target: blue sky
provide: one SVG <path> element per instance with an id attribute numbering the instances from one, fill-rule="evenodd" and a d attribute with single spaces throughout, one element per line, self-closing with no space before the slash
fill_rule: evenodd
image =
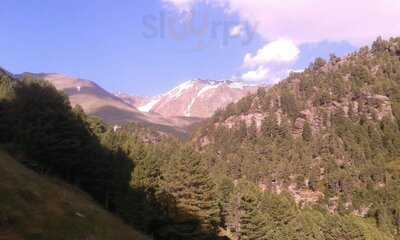
<path id="1" fill-rule="evenodd" d="M 199 27 L 198 32 L 181 33 L 188 24 L 188 14 L 161 0 L 122 0 L 118 1 L 104 0 L 83 1 L 79 0 L 27 0 L 23 1 L 9 0 L 2 0 L 0 6 L 0 28 L 2 32 L 0 39 L 0 66 L 14 73 L 31 72 L 62 73 L 95 81 L 109 91 L 122 91 L 136 95 L 157 95 L 185 81 L 198 78 L 224 80 L 234 77 L 238 78 L 250 70 L 243 67 L 244 56 L 250 52 L 254 57 L 260 49 L 274 39 L 267 39 L 263 34 L 251 29 L 255 26 L 247 23 L 239 13 L 227 13 L 224 7 L 199 2 L 190 8 L 198 15 L 193 17 L 196 26 L 201 26 L 205 16 L 209 17 L 204 28 Z M 298 56 L 286 68 L 301 69 L 307 66 L 317 56 L 327 57 L 331 52 L 341 56 L 356 49 L 355 44 L 343 39 L 312 41 L 296 41 L 296 46 L 299 50 Z M 230 36 L 233 27 L 241 24 L 254 33 L 251 41 L 244 36 Z M 176 25 L 177 37 L 172 36 L 166 29 L 163 35 L 161 30 Z M 166 18 L 173 22 L 166 23 Z M 174 18 L 178 23 L 173 23 Z"/>

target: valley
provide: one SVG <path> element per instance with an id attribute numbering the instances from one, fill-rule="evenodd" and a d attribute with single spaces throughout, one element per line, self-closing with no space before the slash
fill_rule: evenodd
<path id="1" fill-rule="evenodd" d="M 57 75 L 35 76 L 27 74 L 16 77 L 1 69 L 0 84 L 0 143 L 17 157 L 19 164 L 4 149 L 1 155 L 5 178 L 11 172 L 28 171 L 28 175 L 44 174 L 68 183 L 84 191 L 101 206 L 121 218 L 126 224 L 157 239 L 247 239 L 394 240 L 399 238 L 400 214 L 399 202 L 400 108 L 400 38 L 386 40 L 379 38 L 369 47 L 365 47 L 342 58 L 331 55 L 329 60 L 318 58 L 302 73 L 291 73 L 288 78 L 271 87 L 261 87 L 220 109 L 193 129 L 191 138 L 183 142 L 174 136 L 149 129 L 135 123 L 156 115 L 161 119 L 167 118 L 168 113 L 156 113 L 157 105 L 150 98 L 139 100 L 122 94 L 113 95 L 104 91 L 92 82 Z M 201 82 L 199 87 L 192 87 L 198 82 L 189 82 L 171 91 L 166 98 L 176 99 L 190 89 L 189 96 L 214 95 L 214 89 L 225 89 L 233 82 Z M 30 233 L 30 227 L 22 231 L 17 224 L 25 215 L 14 215 L 14 209 L 3 208 L 0 229 L 16 239 Z M 97 113 L 104 105 L 132 112 L 138 118 L 127 124 L 122 120 L 120 128 L 114 128 L 116 123 Z M 81 236 L 96 235 L 98 230 L 82 226 Z M 62 231 L 50 226 L 35 233 L 45 237 L 49 230 Z M 18 193 L 17 185 L 4 184 L 8 191 Z M 29 168 L 32 170 L 6 170 L 7 163 L 19 169 Z M 74 211 L 85 216 L 91 214 L 78 207 Z M 40 193 L 29 193 L 30 199 L 37 195 L 46 198 Z M 34 207 L 27 205 L 27 215 Z M 153 107 L 145 107 L 150 102 Z"/>
<path id="2" fill-rule="evenodd" d="M 2 0 L 0 6 L 0 161 L 0 240 L 400 240 L 400 0 L 279 1 L 275 0 L 150 0 L 92 1 L 70 0 L 44 1 L 20 1 Z"/>

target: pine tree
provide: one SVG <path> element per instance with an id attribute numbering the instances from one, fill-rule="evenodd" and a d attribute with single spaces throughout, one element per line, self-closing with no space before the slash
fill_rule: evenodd
<path id="1" fill-rule="evenodd" d="M 278 126 L 276 134 L 277 137 L 279 137 L 279 140 L 284 141 L 290 140 L 291 138 L 291 126 L 289 121 L 282 121 L 282 123 Z"/>
<path id="2" fill-rule="evenodd" d="M 251 122 L 251 124 L 249 128 L 248 129 L 248 139 L 254 142 L 255 140 L 256 142 L 257 136 L 258 131 L 257 124 L 254 118 L 253 118 Z"/>
<path id="3" fill-rule="evenodd" d="M 235 139 L 237 139 L 241 141 L 241 140 L 245 139 L 248 133 L 247 130 L 247 126 L 245 122 L 246 121 L 240 121 L 238 124 L 237 129 L 235 133 Z"/>
<path id="4" fill-rule="evenodd" d="M 39 159 L 43 167 L 54 170 L 69 180 L 75 181 L 76 172 L 80 171 L 82 162 L 83 148 L 89 136 L 84 124 L 75 117 L 66 96 L 60 94 L 53 86 L 46 82 L 37 80 L 21 82 L 15 89 L 16 96 L 13 105 L 12 115 L 15 119 L 14 128 L 14 138 L 16 142 L 24 148 L 28 155 L 34 159 Z"/>
<path id="5" fill-rule="evenodd" d="M 361 240 L 366 239 L 360 228 L 348 219 L 340 217 L 341 216 L 328 216 L 326 222 L 323 227 L 323 232 L 326 240 L 335 240 L 339 239 L 348 240 Z"/>
<path id="6" fill-rule="evenodd" d="M 251 193 L 248 193 L 241 196 L 240 205 L 241 216 L 240 217 L 240 239 L 247 240 L 262 240 L 267 239 L 267 231 L 266 227 L 267 225 L 266 220 L 259 208 L 259 203 L 256 197 L 251 195 Z"/>
<path id="7" fill-rule="evenodd" d="M 265 137 L 272 138 L 277 136 L 279 131 L 279 126 L 276 119 L 274 117 L 270 116 L 265 119 L 262 124 L 262 132 Z"/>
<path id="8" fill-rule="evenodd" d="M 229 213 L 229 202 L 231 198 L 231 194 L 233 193 L 234 185 L 231 179 L 225 176 L 223 176 L 219 181 L 218 185 L 217 186 L 217 191 L 219 203 L 220 213 L 221 224 L 222 226 L 226 226 L 227 221 Z"/>
<path id="9" fill-rule="evenodd" d="M 389 119 L 385 118 L 381 123 L 381 127 L 383 134 L 383 142 L 384 146 L 390 153 L 394 154 L 398 154 L 399 153 L 400 143 L 400 139 L 398 138 L 399 134 L 400 136 L 399 129 L 396 123 L 395 123 Z"/>
<path id="10" fill-rule="evenodd" d="M 7 131 L 13 123 L 12 124 L 12 119 L 10 119 L 9 108 L 9 101 L 13 94 L 13 83 L 10 77 L 4 73 L 0 67 L 0 117 L 1 115 L 0 122 L 0 142 L 9 142 L 13 134 L 9 131 Z"/>
<path id="11" fill-rule="evenodd" d="M 302 136 L 305 141 L 310 142 L 312 139 L 312 130 L 310 124 L 307 122 L 305 122 L 303 129 L 303 131 Z"/>
<path id="12" fill-rule="evenodd" d="M 226 220 L 227 232 L 236 239 L 257 240 L 267 239 L 268 229 L 268 215 L 262 208 L 262 194 L 260 191 L 258 186 L 246 180 L 237 180 L 233 191 L 230 195 L 229 201 L 227 205 L 228 213 Z"/>
<path id="13" fill-rule="evenodd" d="M 139 163 L 135 168 L 134 172 L 134 176 L 132 184 L 135 187 L 143 188 L 149 190 L 154 193 L 160 190 L 161 170 L 161 160 L 160 162 L 161 154 L 155 149 L 153 149 L 148 151 L 145 157 Z"/>
<path id="14" fill-rule="evenodd" d="M 214 231 L 219 222 L 219 210 L 215 190 L 215 186 L 201 160 L 201 156 L 189 147 L 183 147 L 172 156 L 164 175 L 163 187 L 165 192 L 173 197 L 173 201 L 175 202 L 175 206 L 172 210 L 170 205 L 168 212 L 170 216 L 173 216 L 174 220 L 178 222 L 193 222 L 193 220 L 200 222 L 197 231 L 209 233 Z"/>
<path id="15" fill-rule="evenodd" d="M 107 130 L 107 129 L 106 125 L 102 122 L 102 120 L 96 117 L 87 117 L 87 121 L 90 129 L 95 135 L 96 137 L 101 138 L 103 134 L 105 134 Z"/>
<path id="16" fill-rule="evenodd" d="M 0 72 L 0 101 L 10 98 L 12 94 L 13 82 L 9 76 L 7 75 L 2 75 Z"/>
<path id="17" fill-rule="evenodd" d="M 282 93 L 281 100 L 281 105 L 282 111 L 288 115 L 290 119 L 294 120 L 297 117 L 298 113 L 299 109 L 298 111 L 297 101 L 295 95 L 290 92 L 286 92 L 286 91 Z"/>

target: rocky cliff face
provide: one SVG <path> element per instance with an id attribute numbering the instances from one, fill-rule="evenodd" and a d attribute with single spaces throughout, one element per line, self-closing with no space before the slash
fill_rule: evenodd
<path id="1" fill-rule="evenodd" d="M 387 96 L 376 94 L 366 92 L 356 97 L 350 95 L 338 101 L 333 101 L 317 107 L 310 104 L 303 110 L 298 112 L 297 117 L 290 122 L 292 135 L 296 138 L 302 135 L 305 123 L 310 124 L 313 134 L 316 134 L 332 126 L 332 119 L 335 114 L 342 114 L 348 118 L 360 118 L 362 117 L 368 120 L 382 121 L 384 118 L 393 119 L 392 102 Z M 282 119 L 287 119 L 288 115 L 283 112 L 279 97 L 275 96 L 276 98 L 271 100 L 272 104 L 271 107 L 276 109 L 274 113 L 253 112 L 229 117 L 221 123 L 217 123 L 216 125 L 221 125 L 228 128 L 232 128 L 242 122 L 244 122 L 248 128 L 254 123 L 259 132 L 262 126 L 262 122 L 267 118 L 276 118 L 279 124 L 281 124 Z"/>

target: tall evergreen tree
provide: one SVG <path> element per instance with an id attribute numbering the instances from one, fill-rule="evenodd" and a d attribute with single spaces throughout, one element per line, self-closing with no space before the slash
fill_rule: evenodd
<path id="1" fill-rule="evenodd" d="M 214 184 L 210 178 L 207 171 L 202 162 L 200 155 L 191 148 L 186 146 L 176 152 L 172 157 L 165 171 L 163 182 L 164 191 L 172 197 L 176 205 L 171 209 L 171 202 L 167 213 L 177 222 L 180 223 L 198 221 L 199 224 L 196 230 L 193 234 L 198 234 L 202 232 L 214 232 L 219 222 L 219 211 Z"/>
<path id="2" fill-rule="evenodd" d="M 312 139 L 312 130 L 309 123 L 307 122 L 305 122 L 303 129 L 303 131 L 302 136 L 305 141 L 310 142 Z"/>
<path id="3" fill-rule="evenodd" d="M 247 240 L 267 240 L 267 225 L 266 218 L 260 210 L 260 203 L 255 196 L 251 195 L 255 193 L 248 193 L 241 196 L 240 202 L 240 206 L 239 208 L 241 213 L 240 220 L 240 239 Z"/>
<path id="4" fill-rule="evenodd" d="M 146 156 L 135 166 L 134 174 L 134 178 L 132 184 L 135 187 L 143 188 L 149 190 L 154 193 L 158 192 L 160 189 L 161 174 L 162 160 L 161 162 L 162 155 L 159 151 L 154 148 L 147 152 Z"/>
<path id="5" fill-rule="evenodd" d="M 222 176 L 219 180 L 217 186 L 217 191 L 219 203 L 220 213 L 221 225 L 225 227 L 226 225 L 229 214 L 229 202 L 234 189 L 234 185 L 231 179 L 225 176 Z"/>
<path id="6" fill-rule="evenodd" d="M 12 136 L 12 134 L 8 131 L 7 131 L 13 123 L 11 118 L 10 120 L 10 116 L 9 112 L 10 108 L 10 103 L 9 102 L 12 97 L 14 91 L 12 90 L 13 83 L 12 79 L 0 68 L 0 123 L 0 142 L 9 142 Z"/>

